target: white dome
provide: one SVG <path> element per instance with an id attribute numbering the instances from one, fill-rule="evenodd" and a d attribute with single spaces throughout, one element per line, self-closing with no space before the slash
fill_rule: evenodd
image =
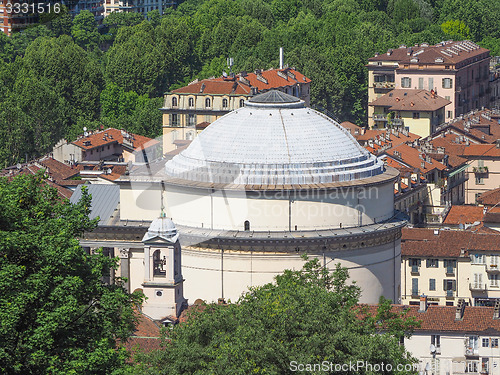
<path id="1" fill-rule="evenodd" d="M 174 243 L 178 240 L 179 236 L 178 232 L 175 225 L 171 219 L 163 216 L 154 219 L 150 225 L 147 232 L 144 236 L 142 241 L 145 242 L 155 238 L 161 238 L 173 243 Z"/>
<path id="2" fill-rule="evenodd" d="M 192 181 L 218 183 L 253 185 L 265 184 L 270 185 L 285 185 L 308 184 L 350 181 L 374 176 L 383 172 L 383 163 L 359 145 L 355 139 L 334 120 L 304 105 L 303 101 L 278 91 L 271 91 L 249 99 L 244 107 L 233 111 L 217 120 L 192 141 L 189 147 L 166 164 L 165 171 L 168 176 Z"/>

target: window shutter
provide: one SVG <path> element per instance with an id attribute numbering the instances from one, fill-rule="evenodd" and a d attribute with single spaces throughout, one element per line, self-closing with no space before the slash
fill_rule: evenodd
<path id="1" fill-rule="evenodd" d="M 452 280 L 452 290 L 455 291 L 456 291 L 456 280 Z"/>
<path id="2" fill-rule="evenodd" d="M 447 290 L 446 285 L 447 281 L 445 278 L 443 281 L 443 290 L 446 291 Z"/>
<path id="3" fill-rule="evenodd" d="M 427 268 L 431 267 L 431 261 L 432 260 L 428 259 L 426 261 L 426 266 Z"/>

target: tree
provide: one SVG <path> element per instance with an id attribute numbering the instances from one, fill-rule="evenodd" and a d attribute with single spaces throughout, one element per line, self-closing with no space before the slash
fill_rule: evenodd
<path id="1" fill-rule="evenodd" d="M 34 176 L 25 174 L 8 181 L 5 177 L 0 180 L 0 373 L 8 374 L 108 374 L 123 364 L 126 358 L 125 349 L 117 347 L 117 340 L 127 340 L 134 327 L 134 305 L 142 302 L 142 296 L 138 294 L 128 294 L 122 286 L 122 280 L 118 279 L 107 285 L 102 281 L 117 265 L 116 260 L 103 255 L 102 251 L 90 255 L 80 247 L 77 237 L 96 226 L 96 221 L 88 218 L 90 207 L 90 196 L 84 193 L 80 202 L 74 205 L 60 199 L 55 189 L 49 187 L 41 172 Z"/>
<path id="2" fill-rule="evenodd" d="M 372 364 L 383 363 L 392 365 L 395 370 L 398 364 L 406 364 L 414 361 L 399 343 L 401 337 L 408 336 L 417 323 L 414 319 L 390 311 L 390 302 L 382 301 L 380 310 L 373 316 L 357 304 L 360 293 L 358 286 L 347 284 L 348 272 L 339 266 L 330 274 L 316 258 L 307 262 L 301 271 L 288 270 L 276 277 L 274 283 L 252 288 L 236 304 L 222 305 L 204 305 L 197 309 L 193 309 L 186 322 L 174 327 L 170 335 L 168 344 L 161 350 L 150 355 L 139 357 L 140 364 L 136 369 L 136 374 L 206 374 L 210 373 L 225 374 L 294 374 L 293 363 L 312 364 L 316 363 L 341 364 L 362 360 Z M 342 372 L 361 374 L 374 373 L 361 369 L 355 372 Z M 402 371 L 391 371 L 395 374 L 409 374 Z"/>
<path id="3" fill-rule="evenodd" d="M 457 20 L 450 20 L 441 24 L 441 28 L 444 33 L 452 39 L 457 40 L 466 40 L 470 39 L 470 29 L 463 21 Z"/>
<path id="4" fill-rule="evenodd" d="M 83 10 L 74 18 L 72 27 L 71 28 L 71 33 L 76 43 L 83 48 L 89 49 L 98 45 L 100 36 L 97 28 L 97 24 L 94 16 L 91 12 L 87 10 Z"/>

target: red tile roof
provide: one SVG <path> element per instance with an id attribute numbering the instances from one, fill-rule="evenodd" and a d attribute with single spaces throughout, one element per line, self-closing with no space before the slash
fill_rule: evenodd
<path id="1" fill-rule="evenodd" d="M 448 257 L 457 258 L 463 256 L 468 256 L 468 253 L 475 251 L 496 251 L 500 250 L 500 231 L 495 234 L 491 233 L 477 233 L 472 231 L 454 230 L 438 230 L 414 228 L 404 228 L 402 231 L 402 255 L 405 257 Z M 462 249 L 464 249 L 464 253 L 462 255 Z M 433 234 L 436 230 L 437 234 Z"/>
<path id="2" fill-rule="evenodd" d="M 440 135 L 447 134 L 455 143 L 457 137 L 461 135 L 477 143 L 495 143 L 497 139 L 500 139 L 500 125 L 498 121 L 500 117 L 499 114 L 487 109 L 479 111 L 474 111 L 453 120 L 438 129 L 435 135 Z"/>
<path id="3" fill-rule="evenodd" d="M 129 142 L 132 146 L 131 149 L 136 149 L 147 148 L 159 144 L 159 141 L 143 136 L 125 132 L 113 128 L 109 128 L 92 134 L 86 137 L 82 137 L 71 143 L 83 149 L 88 150 L 98 147 L 115 143 L 118 143 L 128 147 Z M 90 142 L 89 146 L 84 142 Z M 130 136 L 128 140 L 126 136 Z M 124 141 L 124 134 L 125 136 L 125 144 Z"/>
<path id="4" fill-rule="evenodd" d="M 412 142 L 420 138 L 420 136 L 413 133 L 407 132 L 407 134 L 400 132 L 392 132 L 387 129 L 367 129 L 361 134 L 353 136 L 359 141 L 363 141 L 374 140 L 378 139 L 383 145 L 390 143 L 394 146 L 404 143 Z"/>
<path id="5" fill-rule="evenodd" d="M 410 89 L 395 89 L 380 97 L 368 104 L 369 106 L 378 107 L 386 107 L 393 111 L 435 111 L 451 103 L 452 102 L 439 96 L 431 94 L 431 92 L 426 90 Z"/>
<path id="6" fill-rule="evenodd" d="M 390 61 L 399 62 L 405 64 L 411 64 L 410 60 L 418 57 L 418 62 L 413 64 L 429 64 L 434 65 L 455 64 L 474 57 L 482 55 L 489 56 L 489 50 L 480 47 L 474 43 L 469 41 L 458 41 L 454 42 L 444 42 L 431 46 L 423 44 L 418 46 L 402 47 L 392 50 L 388 50 L 388 53 L 377 55 L 368 59 L 370 61 Z M 441 61 L 436 59 L 441 59 Z"/>
<path id="7" fill-rule="evenodd" d="M 431 158 L 429 163 L 426 157 L 424 161 L 423 157 L 426 155 L 422 153 L 417 149 L 413 148 L 405 144 L 401 144 L 384 151 L 387 154 L 395 157 L 401 159 L 405 163 L 409 165 L 414 168 L 420 169 L 421 172 L 426 173 L 431 171 L 435 169 L 440 170 L 446 169 L 445 165 Z"/>
<path id="8" fill-rule="evenodd" d="M 406 317 L 412 317 L 420 322 L 420 326 L 415 328 L 415 332 L 439 332 L 480 334 L 483 332 L 488 332 L 488 334 L 500 334 L 500 319 L 493 319 L 494 307 L 465 306 L 462 319 L 456 320 L 456 306 L 446 306 L 428 305 L 426 311 L 419 312 L 420 306 L 392 305 L 392 312 L 401 312 L 406 311 Z M 377 305 L 360 305 L 360 308 L 366 307 L 366 314 L 374 316 L 377 311 Z"/>
<path id="9" fill-rule="evenodd" d="M 134 353 L 139 351 L 147 353 L 153 350 L 157 350 L 161 348 L 160 331 L 160 326 L 154 322 L 151 318 L 139 312 L 136 312 L 138 320 L 135 331 L 129 339 L 123 345 L 129 352 Z"/>
<path id="10" fill-rule="evenodd" d="M 222 81 L 217 81 L 213 79 L 206 79 L 192 83 L 187 86 L 176 89 L 171 92 L 176 93 L 202 94 L 223 95 L 251 95 L 251 89 L 249 86 L 242 83 L 237 80 L 233 81 L 229 81 L 220 80 Z"/>
<path id="11" fill-rule="evenodd" d="M 478 202 L 486 206 L 493 206 L 499 204 L 500 206 L 500 188 L 495 189 L 491 190 L 485 192 L 478 198 Z"/>
<path id="12" fill-rule="evenodd" d="M 252 94 L 251 87 L 255 87 L 260 91 L 265 91 L 282 87 L 293 86 L 299 83 L 308 83 L 312 81 L 299 72 L 291 68 L 284 69 L 272 69 L 261 71 L 258 73 L 252 72 L 245 75 L 240 73 L 233 78 L 229 77 L 222 77 L 197 81 L 186 86 L 172 91 L 174 93 L 206 94 L 223 95 L 246 95 L 250 96 Z"/>
<path id="13" fill-rule="evenodd" d="M 466 205 L 453 205 L 450 209 L 443 223 L 443 224 L 448 225 L 471 224 L 475 222 L 481 222 L 483 218 L 483 207 L 478 206 Z"/>
<path id="14" fill-rule="evenodd" d="M 49 175 L 55 180 L 65 180 L 79 174 L 78 170 L 56 160 L 50 157 L 45 157 L 37 161 L 44 167 L 45 167 Z"/>

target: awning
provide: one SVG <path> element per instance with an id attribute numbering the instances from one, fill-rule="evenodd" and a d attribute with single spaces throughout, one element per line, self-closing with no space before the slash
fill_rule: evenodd
<path id="1" fill-rule="evenodd" d="M 465 165 L 454 171 L 448 174 L 448 177 L 451 177 L 455 175 L 456 174 L 460 173 L 468 168 L 469 165 L 465 164 L 467 165 Z"/>

